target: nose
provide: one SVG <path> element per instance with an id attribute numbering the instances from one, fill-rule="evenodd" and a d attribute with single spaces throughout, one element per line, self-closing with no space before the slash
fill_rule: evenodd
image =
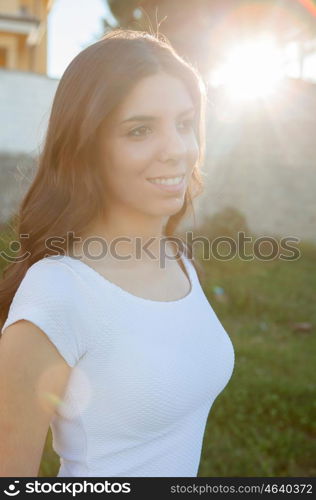
<path id="1" fill-rule="evenodd" d="M 187 149 L 184 138 L 179 132 L 176 127 L 170 127 L 166 132 L 162 141 L 161 142 L 160 153 L 159 157 L 161 162 L 177 162 L 183 159 L 187 153 Z"/>

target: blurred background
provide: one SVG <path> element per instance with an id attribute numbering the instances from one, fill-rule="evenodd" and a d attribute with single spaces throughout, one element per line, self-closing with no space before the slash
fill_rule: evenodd
<path id="1" fill-rule="evenodd" d="M 238 230 L 252 237 L 297 238 L 300 258 L 281 260 L 279 252 L 271 259 L 205 259 L 201 249 L 196 248 L 205 272 L 202 282 L 205 293 L 231 338 L 236 350 L 236 364 L 232 380 L 213 405 L 206 430 L 199 476 L 316 476 L 316 412 L 314 362 L 315 343 L 316 261 L 316 0 L 0 0 L 0 248 L 8 249 L 10 222 L 36 171 L 36 157 L 41 148 L 53 97 L 62 74 L 76 54 L 116 27 L 163 32 L 178 52 L 199 70 L 207 87 L 206 159 L 202 169 L 205 181 L 204 193 L 194 202 L 195 215 L 182 224 L 178 234 L 192 228 L 195 235 L 236 237 Z M 49 431 L 40 470 L 42 476 L 55 476 L 60 460 L 52 449 Z M 272 250 L 266 242 L 260 250 L 268 256 Z"/>

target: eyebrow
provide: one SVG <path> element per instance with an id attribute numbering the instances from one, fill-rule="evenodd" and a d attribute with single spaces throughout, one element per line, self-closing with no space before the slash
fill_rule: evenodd
<path id="1" fill-rule="evenodd" d="M 154 116 L 148 115 L 136 115 L 122 121 L 120 124 L 123 124 L 127 122 L 140 121 L 153 121 L 158 119 L 159 118 Z M 195 108 L 190 108 L 188 109 L 183 111 L 178 114 L 178 117 L 188 114 L 192 112 L 195 112 Z"/>

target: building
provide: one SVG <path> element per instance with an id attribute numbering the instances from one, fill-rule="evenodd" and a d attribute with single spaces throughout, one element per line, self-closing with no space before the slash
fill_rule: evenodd
<path id="1" fill-rule="evenodd" d="M 53 2 L 52 0 L 0 0 L 0 68 L 46 74 L 47 70 L 47 17 Z"/>

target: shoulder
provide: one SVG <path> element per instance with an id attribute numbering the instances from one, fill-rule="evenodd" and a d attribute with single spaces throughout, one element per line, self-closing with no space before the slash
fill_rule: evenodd
<path id="1" fill-rule="evenodd" d="M 28 294 L 45 297 L 50 296 L 55 298 L 59 303 L 63 300 L 69 300 L 73 295 L 73 291 L 75 287 L 75 276 L 71 269 L 62 259 L 58 260 L 50 257 L 45 257 L 32 264 L 27 270 L 19 285 L 17 292 L 18 295 Z"/>
<path id="2" fill-rule="evenodd" d="M 17 289 L 9 308 L 8 316 L 2 328 L 1 333 L 10 325 L 20 320 L 26 320 L 32 323 L 48 336 L 68 363 L 72 367 L 87 350 L 89 331 L 86 320 L 86 302 L 77 291 L 76 279 L 70 268 L 59 261 L 47 258 L 43 258 L 32 264 L 27 270 Z"/>
<path id="3" fill-rule="evenodd" d="M 63 281 L 67 280 L 70 281 L 73 277 L 72 269 L 67 263 L 63 257 L 63 256 L 51 256 L 42 258 L 30 265 L 26 272 L 25 277 L 27 276 L 29 280 L 41 280 L 51 278 L 56 282 L 59 280 Z"/>

